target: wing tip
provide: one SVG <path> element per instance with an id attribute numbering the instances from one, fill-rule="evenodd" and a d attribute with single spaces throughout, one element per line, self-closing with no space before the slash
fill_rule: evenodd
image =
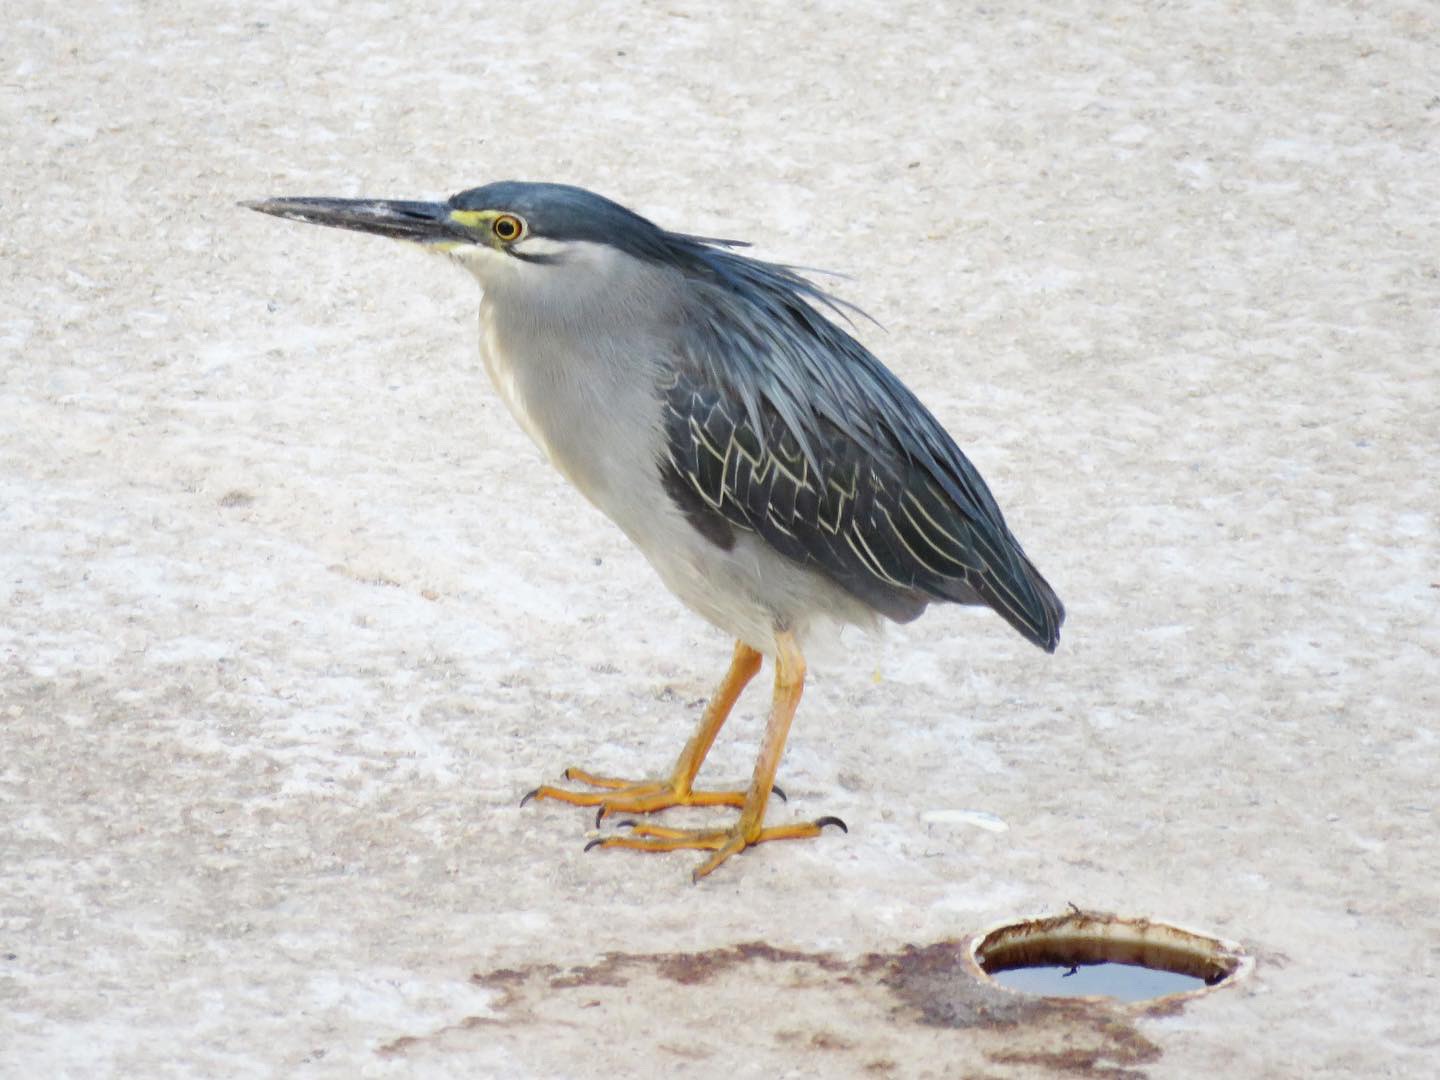
<path id="1" fill-rule="evenodd" d="M 1024 605 L 1024 609 L 1019 611 L 1008 605 L 1001 606 L 992 604 L 1007 621 L 1028 640 L 1051 655 L 1056 651 L 1066 614 L 1064 606 L 1051 586 L 1027 559 L 1024 563 L 1026 573 L 1024 577 L 1032 592 L 1031 602 Z"/>
<path id="2" fill-rule="evenodd" d="M 1044 618 L 1038 627 L 1039 631 L 1032 640 L 1047 653 L 1052 654 L 1056 651 L 1060 638 L 1060 632 L 1066 614 L 1064 606 L 1048 583 L 1036 572 L 1035 583 L 1043 605 Z"/>

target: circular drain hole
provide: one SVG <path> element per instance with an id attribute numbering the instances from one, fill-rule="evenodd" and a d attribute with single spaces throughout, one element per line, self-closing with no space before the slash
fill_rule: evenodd
<path id="1" fill-rule="evenodd" d="M 1160 922 L 1078 911 L 1051 918 L 1006 924 L 971 938 L 970 955 L 978 969 L 995 982 L 1020 992 L 1059 997 L 1105 996 L 1129 1003 L 1172 995 L 1202 991 L 1222 985 L 1247 971 L 1252 962 L 1235 944 L 1208 937 Z"/>

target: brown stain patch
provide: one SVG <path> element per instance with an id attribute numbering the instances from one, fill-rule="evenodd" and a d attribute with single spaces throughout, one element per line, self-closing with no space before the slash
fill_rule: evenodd
<path id="1" fill-rule="evenodd" d="M 1061 1073 L 1121 1078 L 1143 1075 L 1125 1067 L 1152 1063 L 1160 1057 L 1160 1048 L 1137 1031 L 1131 1015 L 1104 1000 L 1049 998 L 1008 992 L 974 978 L 967 968 L 961 941 L 946 941 L 927 946 L 908 946 L 895 954 L 872 954 L 861 961 L 861 968 L 891 990 L 900 1004 L 898 1010 L 924 1026 L 982 1031 L 998 1037 L 985 1040 L 985 1058 L 1000 1065 L 1030 1064 Z M 1166 1015 L 1178 1005 L 1165 1002 L 1162 1007 Z"/>
<path id="2" fill-rule="evenodd" d="M 401 1036 L 377 1048 L 381 1057 L 396 1057 L 461 1036 L 467 1031 L 512 1032 L 531 1046 L 537 1038 L 583 1037 L 597 1025 L 639 1040 L 655 1012 L 687 1016 L 696 1039 L 676 1039 L 673 1028 L 649 1045 L 672 1059 L 699 1061 L 730 1051 L 703 1036 L 728 1022 L 736 1004 L 753 1009 L 749 1028 L 771 1048 L 818 1055 L 844 1072 L 889 1075 L 906 1048 L 926 1039 L 938 1055 L 951 1048 L 962 1058 L 1008 1073 L 1027 1069 L 1057 1075 L 1134 1080 L 1161 1057 L 1162 1049 L 1135 1026 L 1153 1012 L 1093 999 L 1052 999 L 1017 994 L 975 978 L 966 966 L 962 941 L 950 940 L 852 959 L 752 942 L 692 953 L 607 953 L 593 963 L 565 967 L 552 964 L 499 968 L 471 975 L 472 984 L 494 992 L 490 1015 L 469 1018 L 424 1034 Z M 1152 1015 L 1173 1015 L 1184 1003 L 1158 1002 Z M 976 1069 L 952 1073 L 942 1066 L 937 1075 L 981 1075 Z"/>

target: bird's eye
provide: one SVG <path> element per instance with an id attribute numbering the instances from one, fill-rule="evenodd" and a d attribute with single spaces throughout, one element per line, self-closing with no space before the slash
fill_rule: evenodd
<path id="1" fill-rule="evenodd" d="M 492 231 L 495 237 L 506 244 L 519 239 L 525 231 L 525 223 L 519 218 L 510 214 L 501 214 L 492 221 Z"/>

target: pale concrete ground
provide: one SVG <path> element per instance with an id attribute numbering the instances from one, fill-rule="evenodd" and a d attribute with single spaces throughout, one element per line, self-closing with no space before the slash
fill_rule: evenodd
<path id="1" fill-rule="evenodd" d="M 1437 815 L 1437 453 L 1440 449 L 1440 10 L 1432 4 L 668 4 L 72 5 L 11 0 L 0 52 L 0 1075 L 35 1076 L 572 1076 L 1433 1075 L 1440 1050 Z M 517 800 L 570 762 L 623 771 L 667 766 L 723 665 L 729 644 L 664 595 L 616 531 L 563 486 L 504 414 L 475 363 L 474 287 L 457 269 L 386 242 L 278 222 L 234 208 L 235 200 L 284 193 L 429 197 L 507 177 L 573 181 L 609 193 L 674 228 L 757 240 L 764 254 L 852 274 L 839 288 L 890 328 L 864 334 L 968 448 L 1071 612 L 1059 654 L 1047 659 L 987 613 L 941 610 L 875 644 L 857 638 L 818 662 L 781 776 L 792 801 L 777 817 L 841 814 L 851 834 L 757 851 L 692 888 L 693 856 L 582 855 L 586 814 Z M 960 980 L 926 983 L 927 947 L 1009 916 L 1057 912 L 1067 903 L 1161 917 L 1240 940 L 1259 960 L 1250 981 L 1158 1018 L 1007 1010 Z M 714 754 L 713 776 L 747 773 L 762 701 L 756 693 Z"/>

